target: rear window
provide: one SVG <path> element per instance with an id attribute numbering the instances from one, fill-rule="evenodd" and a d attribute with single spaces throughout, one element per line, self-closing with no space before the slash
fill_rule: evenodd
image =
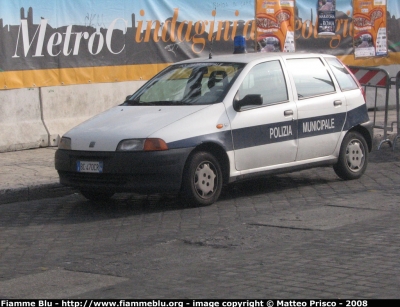
<path id="1" fill-rule="evenodd" d="M 325 58 L 325 59 L 331 68 L 337 80 L 342 91 L 357 89 L 358 87 L 357 83 L 355 81 L 349 72 L 346 68 L 338 59 L 334 58 Z"/>
<path id="2" fill-rule="evenodd" d="M 315 96 L 327 94 L 335 92 L 335 88 L 332 80 L 326 68 L 322 62 L 320 58 L 302 58 L 298 59 L 291 59 L 287 60 L 288 67 L 293 77 L 299 99 Z"/>

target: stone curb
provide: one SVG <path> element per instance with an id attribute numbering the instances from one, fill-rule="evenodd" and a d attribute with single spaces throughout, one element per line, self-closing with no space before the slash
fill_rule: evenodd
<path id="1" fill-rule="evenodd" d="M 6 189 L 0 190 L 0 205 L 5 204 L 16 202 L 21 202 L 35 200 L 41 200 L 39 199 L 58 197 L 69 195 L 77 192 L 76 190 L 69 187 L 65 187 L 58 183 L 49 183 L 51 184 L 46 184 L 14 189 Z"/>

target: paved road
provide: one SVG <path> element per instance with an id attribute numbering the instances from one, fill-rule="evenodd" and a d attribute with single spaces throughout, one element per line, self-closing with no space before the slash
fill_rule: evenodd
<path id="1" fill-rule="evenodd" d="M 220 201 L 209 207 L 193 208 L 178 204 L 172 196 L 157 196 L 147 197 L 129 194 L 120 194 L 107 203 L 89 203 L 80 194 L 0 205 L 0 298 L 251 298 L 400 298 L 400 188 L 400 153 L 387 148 L 372 153 L 368 170 L 359 181 L 343 181 L 338 179 L 331 168 L 320 168 L 238 184 L 224 191 Z"/>

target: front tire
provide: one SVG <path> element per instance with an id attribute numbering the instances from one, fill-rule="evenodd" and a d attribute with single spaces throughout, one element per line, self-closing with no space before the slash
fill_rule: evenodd
<path id="1" fill-rule="evenodd" d="M 217 200 L 221 193 L 222 187 L 222 172 L 218 161 L 213 155 L 207 152 L 195 152 L 189 159 L 184 171 L 182 185 L 182 191 L 181 196 L 183 200 L 190 204 L 204 206 L 211 205 Z"/>
<path id="2" fill-rule="evenodd" d="M 367 167 L 368 163 L 368 157 L 369 155 L 368 146 L 364 138 L 360 133 L 354 131 L 350 132 L 345 136 L 341 145 L 338 162 L 333 167 L 336 174 L 341 178 L 345 180 L 351 180 L 360 178 L 364 173 Z"/>

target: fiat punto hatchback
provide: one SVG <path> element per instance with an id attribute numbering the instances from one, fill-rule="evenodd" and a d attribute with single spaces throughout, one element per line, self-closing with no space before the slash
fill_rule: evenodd
<path id="1" fill-rule="evenodd" d="M 61 139 L 55 157 L 55 167 L 59 174 L 61 184 L 77 188 L 89 200 L 104 200 L 119 192 L 152 193 L 175 192 L 186 202 L 198 205 L 209 205 L 217 200 L 224 185 L 253 177 L 294 171 L 314 167 L 331 165 L 338 176 L 346 180 L 359 178 L 366 170 L 372 145 L 372 123 L 369 119 L 363 91 L 358 82 L 344 64 L 334 56 L 318 54 L 274 53 L 255 53 L 218 56 L 212 58 L 187 60 L 170 66 L 158 74 L 132 95 L 127 97 L 125 102 L 98 115 L 67 132 Z"/>

